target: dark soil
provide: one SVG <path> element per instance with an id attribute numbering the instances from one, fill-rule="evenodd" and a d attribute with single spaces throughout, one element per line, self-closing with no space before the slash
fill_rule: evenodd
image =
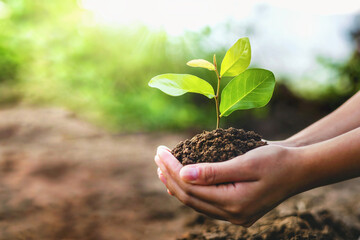
<path id="1" fill-rule="evenodd" d="M 172 154 L 184 165 L 206 162 L 222 162 L 243 154 L 255 148 L 266 145 L 266 142 L 262 141 L 261 136 L 252 131 L 245 131 L 242 129 L 231 128 L 225 129 L 220 128 L 212 131 L 205 131 L 202 133 L 196 135 L 192 138 L 181 142 L 172 150 Z"/>
<path id="2" fill-rule="evenodd" d="M 323 210 L 314 213 L 307 211 L 300 213 L 294 213 L 284 216 L 274 216 L 268 217 L 258 225 L 251 228 L 246 228 L 223 222 L 223 223 L 216 223 L 210 219 L 198 217 L 192 224 L 200 223 L 198 224 L 204 224 L 204 229 L 200 231 L 187 232 L 176 240 L 262 240 L 341 240 L 358 240 L 358 236 L 360 235 L 360 230 L 346 225 L 340 220 L 335 220 L 334 216 L 327 210 Z"/>

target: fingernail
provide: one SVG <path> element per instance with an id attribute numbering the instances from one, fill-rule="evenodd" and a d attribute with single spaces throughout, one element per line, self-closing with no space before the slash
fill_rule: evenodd
<path id="1" fill-rule="evenodd" d="M 160 168 L 157 168 L 157 172 L 158 176 L 160 176 L 161 172 Z"/>
<path id="2" fill-rule="evenodd" d="M 159 146 L 158 146 L 157 150 L 157 154 L 158 156 L 160 151 L 165 151 L 170 152 L 171 150 L 165 146 L 161 145 Z"/>
<path id="3" fill-rule="evenodd" d="M 197 179 L 199 175 L 199 171 L 197 167 L 185 167 L 181 169 L 180 174 L 181 178 L 188 181 L 193 181 Z"/>
<path id="4" fill-rule="evenodd" d="M 172 196 L 174 195 L 169 191 L 171 190 L 167 189 L 167 193 Z"/>

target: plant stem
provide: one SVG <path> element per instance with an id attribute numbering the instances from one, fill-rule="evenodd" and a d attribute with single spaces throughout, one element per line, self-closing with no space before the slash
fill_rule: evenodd
<path id="1" fill-rule="evenodd" d="M 215 99 L 216 108 L 217 120 L 216 129 L 220 128 L 219 127 L 220 121 L 219 112 L 218 99 L 215 95 L 214 99 Z"/>
<path id="2" fill-rule="evenodd" d="M 217 122 L 216 129 L 218 129 L 220 125 L 220 120 L 219 103 L 219 93 L 221 78 L 218 71 L 216 59 L 216 55 L 214 53 L 213 62 L 213 63 L 215 67 L 215 71 L 218 81 L 217 86 L 217 90 L 215 98 L 214 96 L 216 106 Z"/>

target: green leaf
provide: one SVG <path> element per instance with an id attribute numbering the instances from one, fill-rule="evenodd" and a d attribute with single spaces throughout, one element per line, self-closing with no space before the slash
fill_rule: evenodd
<path id="1" fill-rule="evenodd" d="M 270 71 L 263 69 L 249 69 L 247 70 L 231 80 L 226 87 L 222 91 L 220 107 L 221 116 L 227 116 L 231 114 L 235 110 L 256 108 L 265 106 L 270 100 L 272 96 L 275 84 L 275 79 L 274 74 Z"/>
<path id="2" fill-rule="evenodd" d="M 223 77 L 233 77 L 238 75 L 244 71 L 245 71 L 248 66 L 249 66 L 251 58 L 251 48 L 249 40 L 247 37 L 244 37 L 239 39 L 227 52 L 222 62 L 221 67 L 221 71 L 220 75 Z"/>
<path id="3" fill-rule="evenodd" d="M 193 60 L 192 60 L 188 62 L 187 63 L 188 66 L 195 67 L 205 68 L 211 71 L 215 71 L 215 66 L 213 64 L 206 60 L 202 59 L 195 59 Z"/>
<path id="4" fill-rule="evenodd" d="M 157 88 L 169 95 L 174 96 L 179 96 L 184 94 L 188 92 L 199 93 L 211 99 L 215 96 L 213 88 L 208 82 L 200 78 L 193 75 L 187 74 L 163 74 L 153 77 L 148 84 L 151 87 Z"/>

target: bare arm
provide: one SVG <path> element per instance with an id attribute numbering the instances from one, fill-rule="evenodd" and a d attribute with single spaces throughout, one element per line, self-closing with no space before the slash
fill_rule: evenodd
<path id="1" fill-rule="evenodd" d="M 301 159 L 303 159 L 301 164 L 305 167 L 303 173 L 303 184 L 301 191 L 349 179 L 360 176 L 360 127 L 329 140 L 318 143 L 308 146 L 297 148 L 296 149 Z"/>
<path id="2" fill-rule="evenodd" d="M 279 142 L 283 145 L 296 147 L 308 145 L 326 140 L 340 135 L 356 128 L 360 126 L 360 91 L 351 98 L 336 110 L 298 133 L 289 138 L 284 141 Z"/>

